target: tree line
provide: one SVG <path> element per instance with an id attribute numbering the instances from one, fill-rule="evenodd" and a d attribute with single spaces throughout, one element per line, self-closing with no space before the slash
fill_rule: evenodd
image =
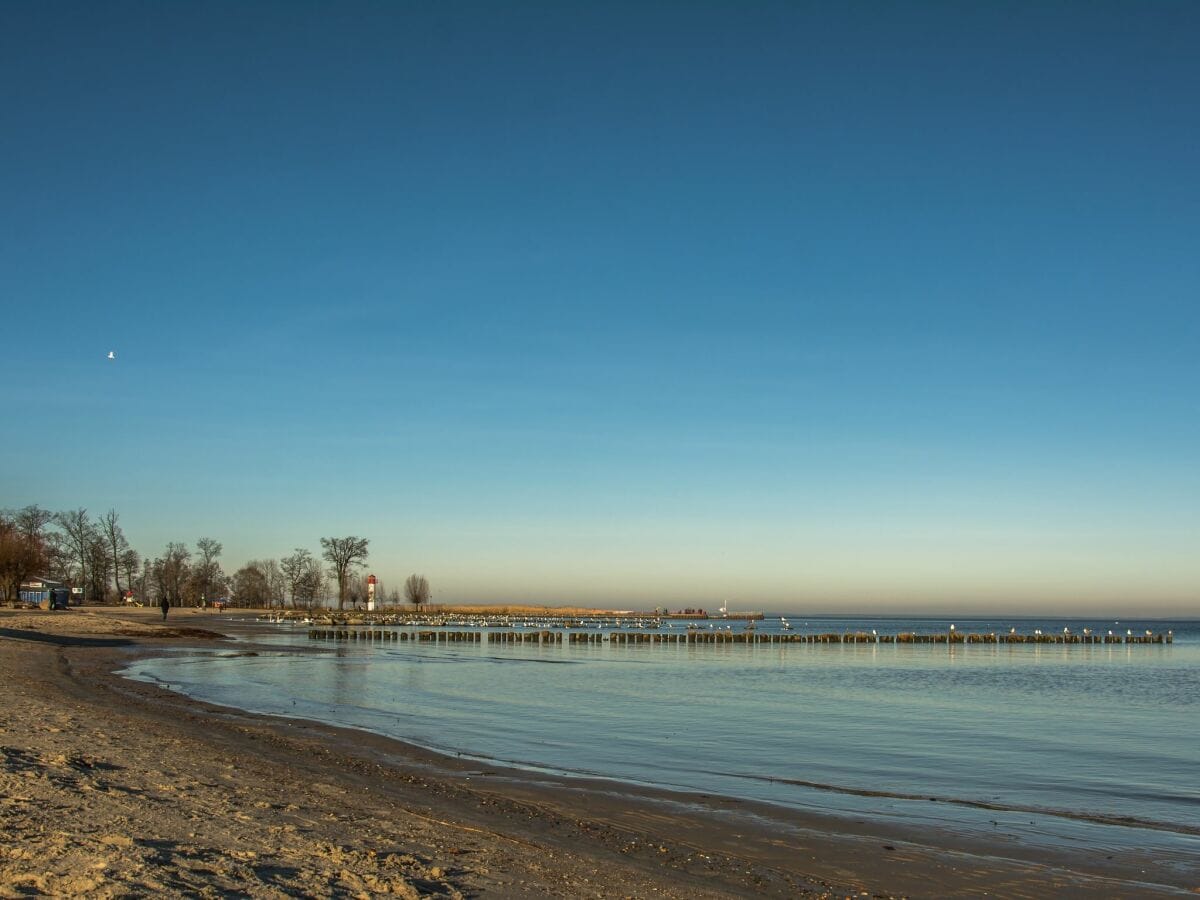
<path id="1" fill-rule="evenodd" d="M 129 545 L 115 509 L 93 519 L 84 508 L 57 513 L 32 505 L 16 510 L 0 510 L 0 602 L 18 601 L 22 583 L 42 577 L 81 589 L 83 602 L 121 603 L 129 593 L 140 602 L 157 603 L 164 599 L 177 606 L 197 606 L 225 597 L 237 605 L 257 607 L 310 607 L 327 605 L 329 590 L 336 590 L 338 609 L 367 600 L 367 580 L 361 571 L 368 558 L 369 539 L 355 536 L 320 538 L 320 556 L 303 547 L 280 559 L 251 560 L 230 575 L 221 567 L 222 543 L 209 537 L 200 537 L 192 548 L 181 542 L 170 542 L 159 556 L 143 555 Z M 405 600 L 421 605 L 430 601 L 429 583 L 423 576 L 413 575 L 405 582 Z M 383 584 L 376 583 L 376 601 L 399 604 L 400 592 L 395 588 L 385 596 Z"/>

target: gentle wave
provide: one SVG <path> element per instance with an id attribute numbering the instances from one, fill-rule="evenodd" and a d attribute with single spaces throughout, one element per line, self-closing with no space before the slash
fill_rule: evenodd
<path id="1" fill-rule="evenodd" d="M 1001 812 L 1026 813 L 1099 824 L 1148 829 L 1186 835 L 1200 835 L 1200 827 L 1133 816 L 1083 812 L 1028 805 L 998 803 L 993 801 L 975 800 L 943 795 L 931 796 L 876 789 L 864 789 L 797 779 L 769 777 L 730 772 L 715 772 L 721 777 L 787 785 L 838 794 L 873 798 L 946 803 L 971 808 Z M 1179 799 L 1172 795 L 1170 799 Z"/>

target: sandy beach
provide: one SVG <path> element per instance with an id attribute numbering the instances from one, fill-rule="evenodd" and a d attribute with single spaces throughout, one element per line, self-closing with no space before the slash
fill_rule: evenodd
<path id="1" fill-rule="evenodd" d="M 0 710 L 0 797 L 5 831 L 0 850 L 0 896 L 141 896 L 156 895 L 517 897 L 976 896 L 1114 895 L 1128 893 L 1131 861 L 1098 862 L 1065 853 L 1035 860 L 940 833 L 791 812 L 705 795 L 676 795 L 600 781 L 556 779 L 442 756 L 376 736 L 214 707 L 112 674 L 135 656 L 219 645 L 235 632 L 251 638 L 237 649 L 253 653 L 254 624 L 223 615 L 176 609 L 163 624 L 158 610 L 0 611 L 0 672 L 5 688 Z"/>

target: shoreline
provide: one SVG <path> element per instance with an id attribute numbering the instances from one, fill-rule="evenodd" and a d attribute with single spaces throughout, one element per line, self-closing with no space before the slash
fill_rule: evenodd
<path id="1" fill-rule="evenodd" d="M 158 610 L 92 609 L 57 613 L 13 613 L 0 616 L 0 658 L 10 697 L 3 708 L 5 814 L 16 826 L 0 860 L 0 894 L 7 897 L 37 886 L 46 893 L 191 893 L 204 883 L 253 896 L 401 893 L 411 896 L 714 896 L 1018 896 L 1128 893 L 1183 896 L 1192 886 L 1156 884 L 1143 873 L 1146 860 L 1105 860 L 1102 855 L 1065 847 L 1035 859 L 1019 847 L 955 835 L 917 823 L 895 825 L 707 795 L 679 793 L 603 780 L 559 777 L 443 755 L 376 734 L 216 707 L 115 673 L 136 658 L 160 655 L 167 649 L 213 649 L 218 631 L 243 637 L 238 649 L 253 650 L 254 624 L 200 611 L 174 610 L 165 626 L 155 621 Z M 90 854 L 94 885 L 69 881 L 77 853 Z"/>

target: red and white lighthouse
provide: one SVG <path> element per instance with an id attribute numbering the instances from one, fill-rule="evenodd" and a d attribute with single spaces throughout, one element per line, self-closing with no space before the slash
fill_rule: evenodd
<path id="1" fill-rule="evenodd" d="M 370 574 L 367 579 L 367 611 L 374 611 L 376 607 L 376 591 L 377 579 L 375 575 Z"/>

